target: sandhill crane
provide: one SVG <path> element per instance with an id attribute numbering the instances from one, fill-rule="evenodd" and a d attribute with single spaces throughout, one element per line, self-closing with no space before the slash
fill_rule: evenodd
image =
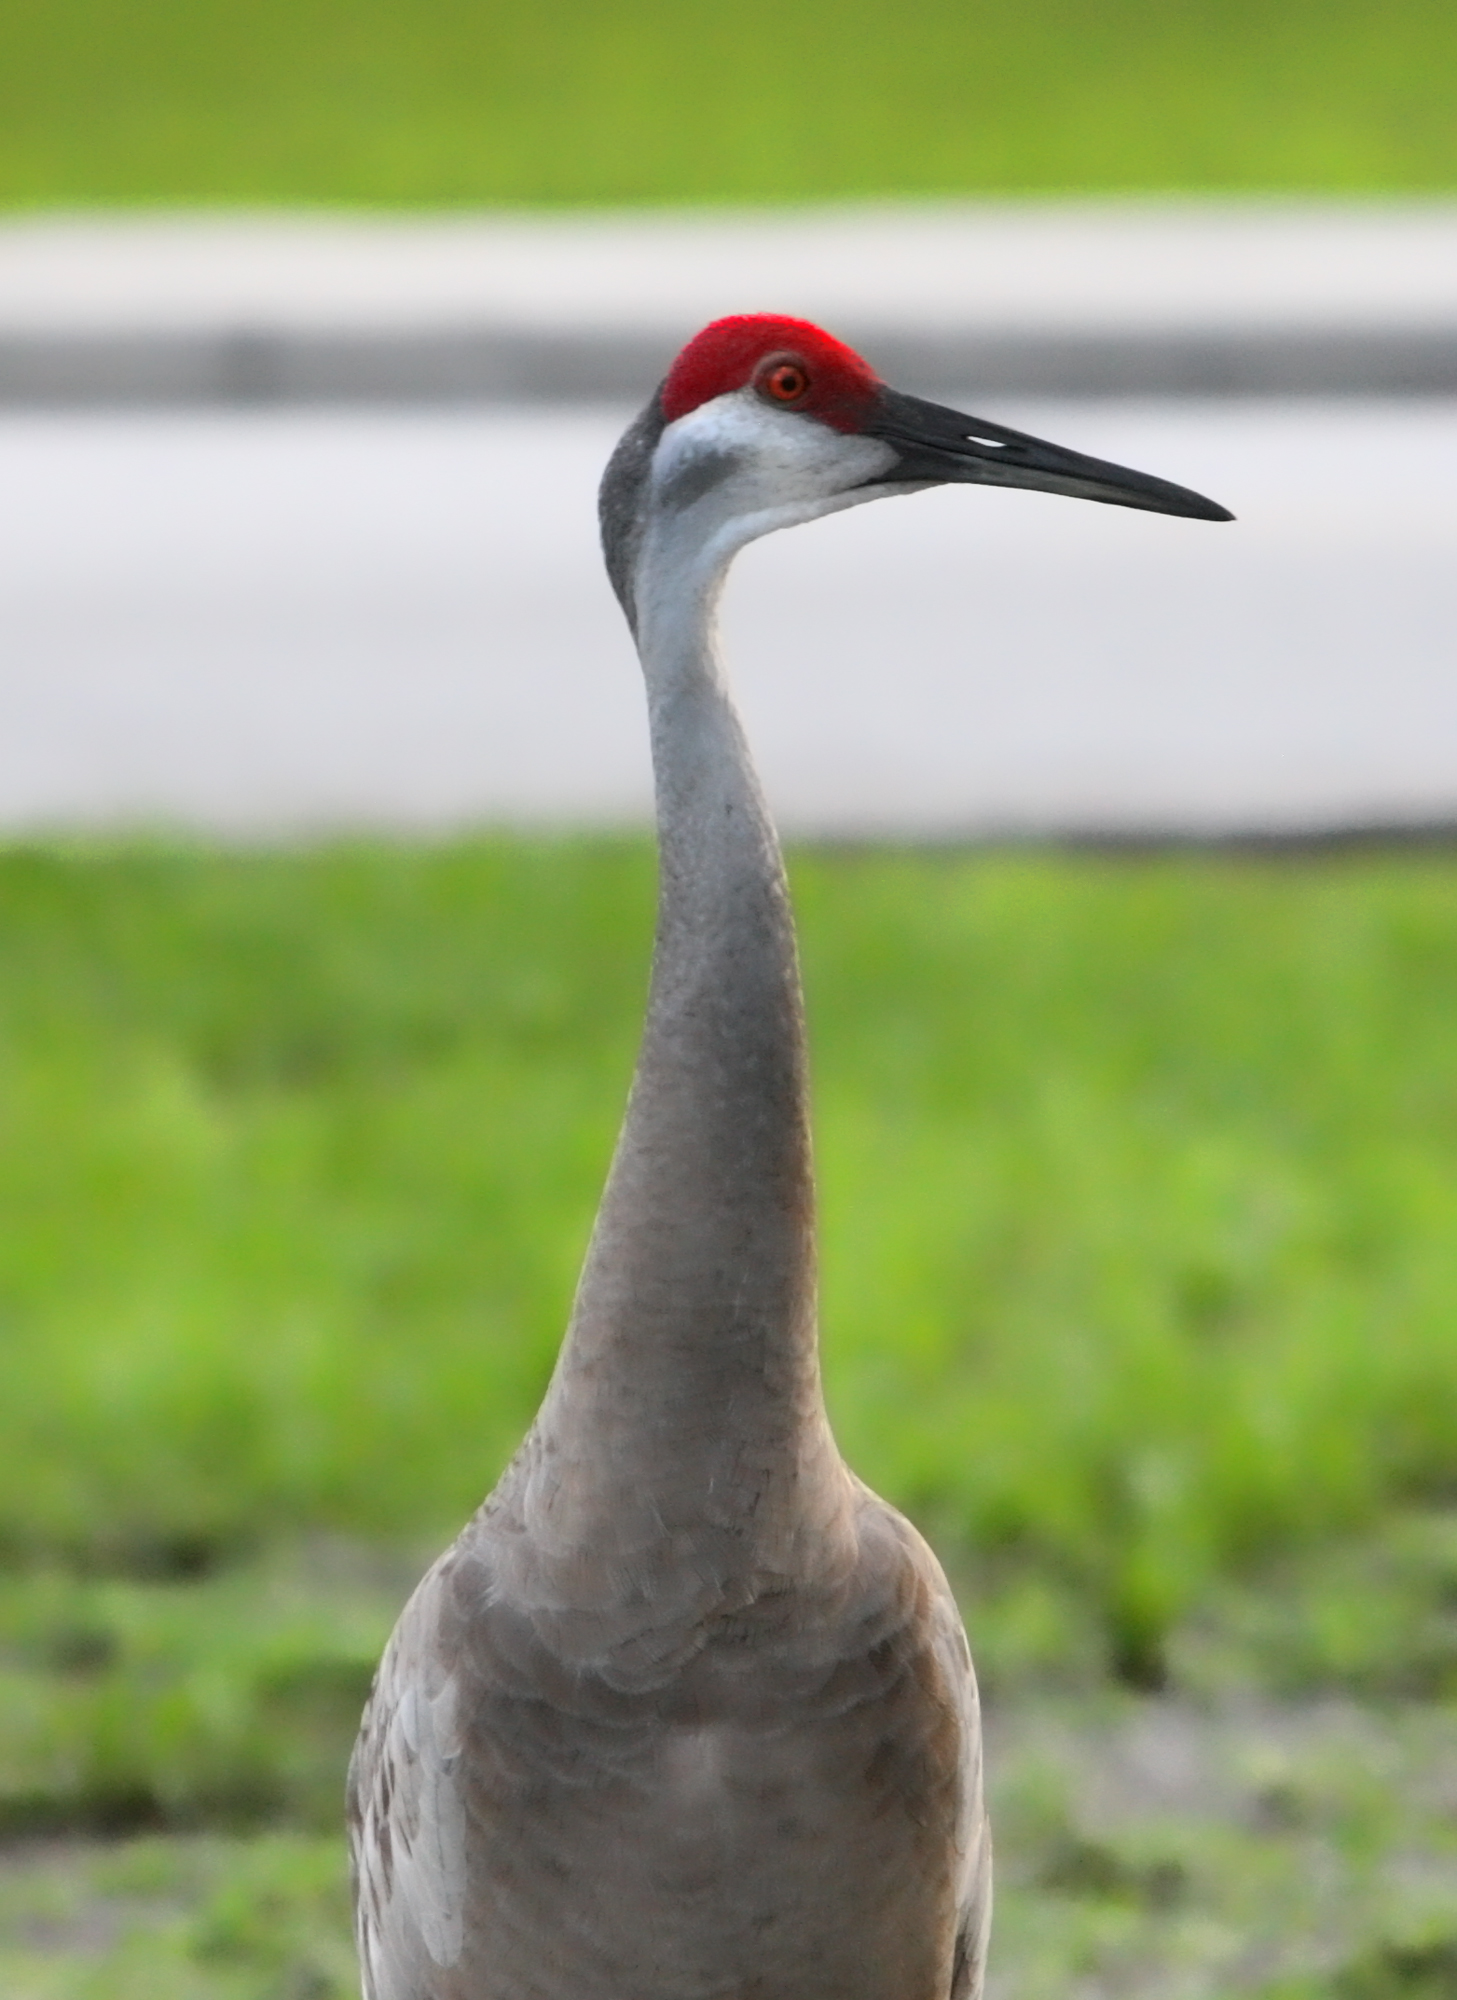
<path id="1" fill-rule="evenodd" d="M 977 1695 L 967 1640 L 941 1567 L 913 1527 L 856 1479 L 838 1454 L 822 1399 L 817 1347 L 813 1202 L 804 1032 L 794 933 L 779 847 L 718 657 L 714 613 L 730 558 L 752 538 L 871 500 L 954 480 L 1028 487 L 1200 519 L 1230 518 L 1197 494 L 890 390 L 856 354 L 807 322 L 759 315 L 718 320 L 691 341 L 610 459 L 599 499 L 606 564 L 642 657 L 656 780 L 661 894 L 647 1018 L 629 1103 L 560 1357 L 535 1424 L 492 1495 L 412 1596 L 383 1657 L 351 1767 L 348 1800 L 365 2000 L 973 2000 L 980 1987 L 991 1896 Z"/>

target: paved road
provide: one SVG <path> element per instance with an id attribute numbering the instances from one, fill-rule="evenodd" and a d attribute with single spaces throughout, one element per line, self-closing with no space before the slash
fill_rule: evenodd
<path id="1" fill-rule="evenodd" d="M 682 337 L 683 326 L 725 312 L 773 306 L 894 330 L 1206 330 L 1244 326 L 1452 327 L 1457 320 L 1457 203 L 1343 201 L 1254 197 L 844 203 L 812 208 L 546 211 L 378 216 L 349 211 L 218 211 L 8 216 L 0 219 L 0 330 L 87 332 L 279 326 L 325 330 L 494 324 L 538 331 L 591 328 Z"/>
<path id="2" fill-rule="evenodd" d="M 1207 490 L 1240 514 L 1234 527 L 1172 521 L 1033 495 L 950 491 L 872 507 L 757 546 L 740 563 L 727 608 L 728 644 L 771 793 L 787 826 L 839 834 L 1267 828 L 1457 817 L 1457 527 L 1452 500 L 1457 402 L 1001 406 L 989 413 Z M 441 827 L 473 822 L 620 824 L 646 814 L 648 777 L 637 670 L 594 552 L 594 484 L 622 411 L 13 415 L 0 422 L 0 826 L 178 823 L 248 834 L 349 825 Z"/>

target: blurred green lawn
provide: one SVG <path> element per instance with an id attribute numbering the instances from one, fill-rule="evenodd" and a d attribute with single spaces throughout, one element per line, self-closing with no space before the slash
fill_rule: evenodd
<path id="1" fill-rule="evenodd" d="M 1379 1717 L 1334 1707 L 1300 1716 L 1212 1717 L 1191 1706 L 1150 1713 L 1133 1702 L 1115 1699 L 1038 1708 L 1015 1730 L 992 1729 L 988 1776 L 997 1847 L 997 1912 L 991 1951 L 992 1994 L 1004 2000 L 1150 2000 L 1162 1993 L 1192 2000 L 1450 2000 L 1457 1974 L 1457 1825 L 1449 1807 L 1457 1771 L 1457 1714 L 1425 1706 Z M 341 1837 L 290 1830 L 139 1835 L 125 1842 L 41 1844 L 0 1853 L 0 1991 L 16 2000 L 357 2000 Z M 1128 1787 L 1128 1762 L 1155 1751 L 1187 1762 L 1172 1784 Z"/>
<path id="2" fill-rule="evenodd" d="M 1148 189 L 1435 190 L 1457 185 L 1457 11 L 1445 0 L 927 0 L 912 9 L 856 0 L 796 7 L 760 0 L 713 8 L 650 0 L 512 7 L 490 0 L 293 0 L 0 0 L 0 202 L 341 201 L 375 203 L 790 201 L 849 196 Z"/>
<path id="3" fill-rule="evenodd" d="M 1258 861 L 810 851 L 795 859 L 816 1067 L 827 1363 L 835 1420 L 854 1463 L 997 1583 L 1005 1574 L 1070 1589 L 1096 1610 L 1115 1671 L 1157 1678 L 1162 1638 L 1221 1578 L 1451 1498 L 1457 1453 L 1457 873 L 1450 857 Z M 485 839 L 438 847 L 344 845 L 273 854 L 12 850 L 0 858 L 0 1103 L 8 1139 L 0 1160 L 0 1542 L 13 1560 L 149 1579 L 202 1575 L 309 1534 L 427 1547 L 472 1510 L 528 1422 L 551 1365 L 629 1076 L 649 952 L 653 869 L 646 843 Z"/>
<path id="4" fill-rule="evenodd" d="M 1055 1704 L 995 1765 L 1003 1862 L 1002 1949 L 1015 1994 L 1263 1991 L 1273 2000 L 1442 2000 L 1457 1957 L 1450 1865 L 1457 1681 L 1457 854 L 1263 858 L 816 850 L 794 856 L 815 1061 L 828 1391 L 853 1463 L 929 1528 L 958 1581 L 993 1714 Z M 416 1570 L 476 1505 L 529 1419 L 550 1367 L 629 1078 L 650 949 L 654 862 L 646 841 L 499 839 L 420 847 L 357 843 L 273 852 L 37 846 L 0 851 L 0 1826 L 0 1983 L 20 2000 L 325 2000 L 350 1988 L 337 1831 L 341 1771 L 375 1657 Z M 1368 1703 L 1356 1751 L 1231 1739 L 1243 1800 L 1202 1819 L 1093 1816 L 1069 1772 L 1123 1686 L 1183 1704 L 1185 1734 L 1227 1700 Z M 3 1846 L 4 1835 L 128 1835 L 116 1850 Z"/>

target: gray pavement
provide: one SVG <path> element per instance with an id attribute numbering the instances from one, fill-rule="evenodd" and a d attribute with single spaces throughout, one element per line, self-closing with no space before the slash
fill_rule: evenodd
<path id="1" fill-rule="evenodd" d="M 864 347 L 887 374 L 922 389 L 972 381 L 991 394 L 1457 394 L 1457 205 L 1254 200 L 888 204 L 803 211 L 392 217 L 327 213 L 13 218 L 0 224 L 0 403 L 247 403 L 638 395 L 695 327 L 723 312 L 765 308 L 816 317 Z"/>
<path id="2" fill-rule="evenodd" d="M 755 546 L 740 563 L 726 608 L 730 655 L 775 807 L 792 830 L 840 835 L 1250 831 L 1457 819 L 1457 655 L 1453 618 L 1457 401 L 1006 404 L 983 412 L 1200 488 L 1237 510 L 1234 526 L 1189 523 L 1033 495 L 954 490 L 876 505 Z M 626 409 L 19 415 L 0 418 L 0 827 L 179 825 L 253 836 L 345 826 L 444 828 L 470 823 L 612 825 L 645 818 L 649 783 L 638 671 L 594 548 L 594 484 Z"/>

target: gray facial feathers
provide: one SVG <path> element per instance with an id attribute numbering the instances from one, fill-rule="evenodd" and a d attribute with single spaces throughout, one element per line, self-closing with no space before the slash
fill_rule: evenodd
<path id="1" fill-rule="evenodd" d="M 677 463 L 664 477 L 660 486 L 660 501 L 663 506 L 675 510 L 686 509 L 730 475 L 741 462 L 738 454 L 717 447 L 704 447 Z"/>
<path id="2" fill-rule="evenodd" d="M 666 424 L 659 390 L 623 435 L 606 466 L 599 490 L 599 525 L 605 565 L 615 593 L 631 627 L 636 633 L 636 615 L 631 588 L 644 526 L 644 494 L 653 456 Z"/>

